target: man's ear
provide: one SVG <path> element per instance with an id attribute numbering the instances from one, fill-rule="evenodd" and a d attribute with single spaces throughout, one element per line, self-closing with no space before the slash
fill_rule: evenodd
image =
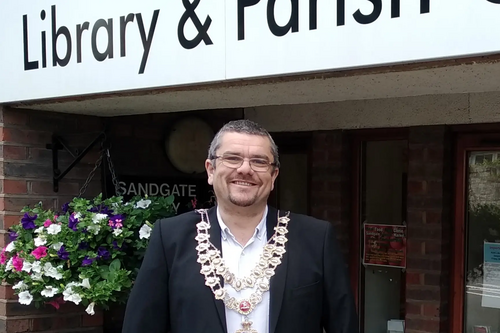
<path id="1" fill-rule="evenodd" d="M 213 164 L 212 161 L 213 160 L 207 159 L 205 162 L 205 166 L 208 178 L 207 180 L 209 185 L 213 185 L 213 179 L 214 169 L 215 169 Z"/>
<path id="2" fill-rule="evenodd" d="M 275 181 L 279 173 L 279 168 L 274 168 L 274 170 L 272 172 L 272 183 L 271 192 L 274 188 Z"/>

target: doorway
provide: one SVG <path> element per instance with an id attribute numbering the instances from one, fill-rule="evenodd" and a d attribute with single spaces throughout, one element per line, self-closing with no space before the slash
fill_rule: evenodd
<path id="1" fill-rule="evenodd" d="M 406 206 L 408 155 L 408 142 L 405 136 L 397 136 L 393 138 L 358 138 L 355 142 L 355 173 L 354 206 L 353 210 L 356 238 L 355 247 L 356 261 L 351 262 L 357 266 L 352 271 L 357 298 L 361 332 L 366 333 L 387 333 L 389 321 L 395 326 L 402 325 L 405 317 L 405 260 L 395 264 L 391 259 L 386 260 L 382 258 L 391 258 L 391 251 L 398 254 L 404 252 L 405 237 L 399 239 L 401 247 L 394 245 L 393 230 L 404 229 L 406 222 Z M 384 230 L 384 234 L 378 234 L 371 243 L 366 241 L 365 234 L 368 235 L 374 226 L 379 230 Z M 383 253 L 381 261 L 370 261 L 364 260 L 369 253 Z M 375 251 L 369 248 L 373 246 Z"/>
<path id="2" fill-rule="evenodd" d="M 480 332 L 489 333 L 500 332 L 500 135 L 494 135 L 463 135 L 458 138 L 456 154 L 457 163 L 455 211 L 455 257 L 453 273 L 454 278 L 453 283 L 454 295 L 452 316 L 452 331 L 472 333 Z"/>

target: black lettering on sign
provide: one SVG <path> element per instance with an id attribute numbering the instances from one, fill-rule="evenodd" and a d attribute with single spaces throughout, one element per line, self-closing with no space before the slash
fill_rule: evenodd
<path id="1" fill-rule="evenodd" d="M 381 13 L 382 9 L 382 4 L 381 0 L 366 0 L 373 4 L 373 8 L 372 12 L 368 15 L 363 15 L 359 9 L 353 14 L 353 16 L 358 23 L 363 24 L 368 24 L 372 23 L 378 19 Z"/>
<path id="2" fill-rule="evenodd" d="M 99 19 L 95 24 L 92 30 L 92 35 L 91 39 L 92 43 L 92 50 L 94 57 L 97 61 L 103 61 L 107 58 L 112 59 L 113 57 L 113 20 L 109 18 L 107 22 L 103 19 Z M 100 52 L 97 47 L 97 35 L 100 28 L 104 28 L 107 32 L 108 40 L 106 49 L 104 52 Z"/>
<path id="3" fill-rule="evenodd" d="M 28 51 L 29 47 L 28 42 L 28 28 L 27 15 L 23 15 L 23 39 L 24 59 L 24 69 L 27 70 L 31 70 L 38 69 L 39 67 L 38 61 L 30 61 L 29 59 L 29 55 Z"/>
<path id="4" fill-rule="evenodd" d="M 120 56 L 125 58 L 126 54 L 126 38 L 125 40 L 126 27 L 127 23 L 135 21 L 134 20 L 134 14 L 128 14 L 127 17 L 123 16 L 120 17 L 120 50 L 121 48 Z"/>
<path id="5" fill-rule="evenodd" d="M 400 17 L 400 0 L 391 0 L 391 18 L 395 18 Z"/>
<path id="6" fill-rule="evenodd" d="M 139 28 L 144 51 L 139 70 L 139 74 L 143 74 L 144 72 L 148 57 L 152 42 L 160 10 L 159 9 L 154 11 L 152 20 L 150 26 L 149 32 L 146 38 L 145 30 L 142 18 L 142 14 L 138 13 L 136 15 Z M 124 45 L 123 48 L 124 51 Z"/>
<path id="7" fill-rule="evenodd" d="M 430 0 L 421 0 L 420 4 L 421 8 L 421 14 L 428 13 L 430 12 Z M 496 3 L 500 3 L 500 0 L 487 0 Z"/>
<path id="8" fill-rule="evenodd" d="M 238 36 L 238 40 L 244 40 L 245 36 L 245 18 L 244 13 L 245 7 L 249 7 L 259 3 L 260 0 L 238 0 L 237 7 L 237 14 Z"/>
<path id="9" fill-rule="evenodd" d="M 41 32 L 42 50 L 42 68 L 46 68 L 47 64 L 47 60 L 46 41 L 46 32 L 44 31 Z M 44 10 L 42 10 L 40 14 L 41 19 L 42 21 L 45 20 L 46 16 L 46 14 Z"/>
<path id="10" fill-rule="evenodd" d="M 317 29 L 317 0 L 310 0 L 309 3 L 309 28 L 310 30 L 314 30 Z"/>
<path id="11" fill-rule="evenodd" d="M 278 25 L 275 19 L 275 6 L 276 0 L 268 0 L 267 11 L 267 19 L 270 30 L 274 35 L 279 37 L 286 35 L 289 31 L 296 32 L 299 30 L 299 21 L 298 0 L 290 0 L 292 5 L 291 13 L 290 18 L 287 24 L 283 26 Z"/>
<path id="12" fill-rule="evenodd" d="M 84 30 L 88 30 L 89 28 L 89 22 L 84 22 L 83 25 L 78 24 L 76 27 L 77 35 L 77 63 L 81 63 L 82 61 L 82 49 L 81 44 L 82 34 Z"/>
<path id="13" fill-rule="evenodd" d="M 185 11 L 181 17 L 178 27 L 178 38 L 181 45 L 186 49 L 190 49 L 194 48 L 199 45 L 202 39 L 206 46 L 213 44 L 208 34 L 208 30 L 210 26 L 212 21 L 209 15 L 205 21 L 202 25 L 200 20 L 195 12 L 196 7 L 198 6 L 201 0 L 194 0 L 191 4 L 190 0 L 181 0 L 185 8 Z M 188 20 L 191 20 L 198 32 L 198 34 L 191 40 L 189 40 L 185 37 L 184 30 L 185 25 Z"/>
<path id="14" fill-rule="evenodd" d="M 345 0 L 337 0 L 337 26 L 341 26 L 345 25 Z"/>
<path id="15" fill-rule="evenodd" d="M 56 7 L 54 4 L 51 8 L 52 18 L 52 47 L 53 65 L 54 67 L 58 65 L 62 67 L 67 65 L 71 57 L 72 47 L 71 36 L 69 30 L 66 26 L 61 26 L 56 31 Z M 66 39 L 66 52 L 65 56 L 61 59 L 57 52 L 57 40 L 62 34 Z"/>

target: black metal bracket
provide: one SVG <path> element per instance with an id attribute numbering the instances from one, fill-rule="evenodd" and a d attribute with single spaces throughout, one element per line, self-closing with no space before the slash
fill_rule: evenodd
<path id="1" fill-rule="evenodd" d="M 80 162 L 83 157 L 99 142 L 105 140 L 106 134 L 102 131 L 80 154 L 78 150 L 72 151 L 60 136 L 54 134 L 52 137 L 52 143 L 46 145 L 46 148 L 52 150 L 53 177 L 53 188 L 54 192 L 58 192 L 59 188 L 59 181 L 62 180 L 73 167 Z M 74 159 L 72 163 L 63 171 L 59 170 L 59 150 L 63 150 L 62 149 L 66 150 Z"/>

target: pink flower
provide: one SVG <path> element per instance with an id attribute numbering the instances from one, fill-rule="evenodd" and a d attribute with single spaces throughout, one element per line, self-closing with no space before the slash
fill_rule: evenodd
<path id="1" fill-rule="evenodd" d="M 17 256 L 17 253 L 13 258 L 12 264 L 14 267 L 16 271 L 21 271 L 23 267 L 23 259 Z"/>
<path id="2" fill-rule="evenodd" d="M 54 215 L 54 221 L 56 221 L 58 217 L 58 215 Z"/>
<path id="3" fill-rule="evenodd" d="M 47 247 L 43 246 L 39 246 L 41 247 L 36 248 L 31 254 L 38 260 L 46 256 L 47 256 Z"/>
<path id="4" fill-rule="evenodd" d="M 0 264 L 5 264 L 5 263 L 7 259 L 6 255 L 5 254 L 5 248 L 4 248 L 1 253 L 0 256 Z"/>
<path id="5" fill-rule="evenodd" d="M 45 304 L 49 304 L 53 306 L 54 308 L 58 309 L 60 308 L 60 304 L 64 304 L 66 303 L 63 299 L 63 297 L 59 297 L 49 302 L 45 302 Z"/>
<path id="6" fill-rule="evenodd" d="M 49 219 L 48 219 L 44 222 L 43 226 L 47 228 L 48 227 L 52 224 L 52 221 Z"/>

